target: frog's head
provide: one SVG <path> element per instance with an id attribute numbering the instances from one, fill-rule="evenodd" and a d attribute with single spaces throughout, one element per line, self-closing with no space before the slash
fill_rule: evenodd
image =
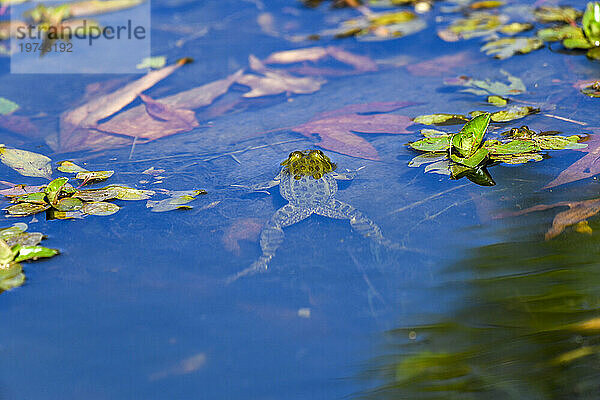
<path id="1" fill-rule="evenodd" d="M 528 128 L 529 127 L 524 125 L 520 128 L 512 128 L 507 134 L 508 137 L 519 139 L 530 139 L 534 136 L 536 136 L 536 133 Z"/>
<path id="2" fill-rule="evenodd" d="M 319 179 L 324 175 L 335 170 L 337 166 L 320 150 L 312 149 L 314 150 L 294 151 L 281 164 L 286 172 L 294 176 L 295 179 L 301 179 L 302 176 L 310 176 L 315 179 Z"/>

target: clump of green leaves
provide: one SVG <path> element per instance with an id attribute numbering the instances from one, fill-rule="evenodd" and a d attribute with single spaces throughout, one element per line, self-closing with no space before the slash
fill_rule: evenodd
<path id="1" fill-rule="evenodd" d="M 426 172 L 432 172 L 449 175 L 455 180 L 465 176 L 479 185 L 490 186 L 495 184 L 485 167 L 494 163 L 520 164 L 530 161 L 539 161 L 543 159 L 542 151 L 583 148 L 588 145 L 578 143 L 581 138 L 575 134 L 569 137 L 556 135 L 552 132 L 537 133 L 524 126 L 505 132 L 501 138 L 495 139 L 483 140 L 493 114 L 483 113 L 471 119 L 464 125 L 460 132 L 452 134 L 429 129 L 421 131 L 425 138 L 408 144 L 412 149 L 425 153 L 410 161 L 409 166 L 417 166 L 433 163 L 426 168 Z"/>
<path id="2" fill-rule="evenodd" d="M 22 285 L 26 279 L 20 262 L 42 258 L 49 258 L 59 254 L 59 250 L 38 246 L 44 237 L 41 233 L 26 233 L 27 225 L 20 223 L 8 228 L 0 229 L 0 293 Z"/>
<path id="3" fill-rule="evenodd" d="M 425 21 L 412 12 L 407 10 L 393 12 L 375 13 L 370 12 L 360 17 L 344 21 L 339 27 L 333 30 L 328 30 L 321 33 L 322 36 L 328 36 L 332 35 L 337 38 L 354 37 L 358 40 L 369 41 L 375 41 L 393 39 L 405 36 L 423 30 L 426 26 Z"/>
<path id="4" fill-rule="evenodd" d="M 537 32 L 538 38 L 547 42 L 552 42 L 561 41 L 564 47 L 571 49 L 582 49 L 587 50 L 587 56 L 591 59 L 600 60 L 600 2 L 589 2 L 582 17 L 581 26 L 576 25 L 574 21 L 581 13 L 575 15 L 569 15 L 569 18 L 559 18 L 552 20 L 568 23 L 564 24 L 542 29 Z"/>
<path id="5" fill-rule="evenodd" d="M 110 202 L 112 200 L 136 201 L 149 199 L 157 193 L 154 191 L 137 189 L 121 185 L 109 185 L 103 188 L 87 189 L 81 189 L 85 184 L 99 182 L 107 179 L 113 175 L 115 171 L 89 171 L 69 161 L 64 161 L 59 163 L 58 169 L 63 172 L 76 174 L 76 178 L 82 181 L 79 186 L 73 187 L 69 182 L 69 178 L 64 177 L 56 178 L 46 185 L 34 186 L 18 185 L 12 188 L 0 191 L 1 194 L 10 199 L 12 204 L 4 209 L 11 217 L 22 217 L 32 215 L 46 211 L 46 219 L 66 219 L 83 218 L 90 215 L 101 216 L 112 215 L 120 210 L 119 206 Z M 180 208 L 193 208 L 187 205 L 200 194 L 207 194 L 203 189 L 193 191 L 170 192 L 170 198 L 150 203 L 154 211 L 168 211 Z"/>

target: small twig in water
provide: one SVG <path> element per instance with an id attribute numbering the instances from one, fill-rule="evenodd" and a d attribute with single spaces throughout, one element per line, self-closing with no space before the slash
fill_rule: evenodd
<path id="1" fill-rule="evenodd" d="M 584 122 L 574 120 L 567 118 L 554 115 L 550 114 L 542 114 L 545 116 L 573 123 L 578 124 L 583 126 L 587 126 L 588 124 Z"/>

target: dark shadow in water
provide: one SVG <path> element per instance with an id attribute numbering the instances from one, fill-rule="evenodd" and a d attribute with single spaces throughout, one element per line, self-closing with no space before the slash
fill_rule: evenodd
<path id="1" fill-rule="evenodd" d="M 367 376 L 379 386 L 355 397 L 376 399 L 599 399 L 600 392 L 600 237 L 568 232 L 556 239 L 546 242 L 527 239 L 507 242 L 477 248 L 462 262 L 451 267 L 451 273 L 471 277 L 459 283 L 464 297 L 452 315 L 438 319 L 425 326 L 402 327 L 390 332 L 388 338 L 391 345 L 384 351 L 387 355 L 372 362 Z M 524 231 L 512 230 L 511 239 L 524 235 Z M 596 229 L 600 228 L 595 220 Z"/>

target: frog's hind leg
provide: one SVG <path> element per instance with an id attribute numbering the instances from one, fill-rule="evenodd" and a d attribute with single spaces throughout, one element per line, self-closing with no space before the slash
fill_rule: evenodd
<path id="1" fill-rule="evenodd" d="M 315 212 L 316 214 L 331 218 L 340 219 L 348 219 L 353 229 L 365 237 L 369 238 L 389 248 L 400 248 L 399 244 L 386 239 L 383 235 L 380 228 L 371 220 L 358 210 L 349 204 L 340 201 L 336 199 L 333 199 L 326 204 L 319 207 Z"/>
<path id="2" fill-rule="evenodd" d="M 314 211 L 309 209 L 290 204 L 289 203 L 275 212 L 275 213 L 267 223 L 261 233 L 260 243 L 263 255 L 248 268 L 228 278 L 227 283 L 232 282 L 244 276 L 253 274 L 259 272 L 266 271 L 269 263 L 275 254 L 276 250 L 284 242 L 284 235 L 283 228 L 294 224 L 305 219 L 311 215 Z"/>

